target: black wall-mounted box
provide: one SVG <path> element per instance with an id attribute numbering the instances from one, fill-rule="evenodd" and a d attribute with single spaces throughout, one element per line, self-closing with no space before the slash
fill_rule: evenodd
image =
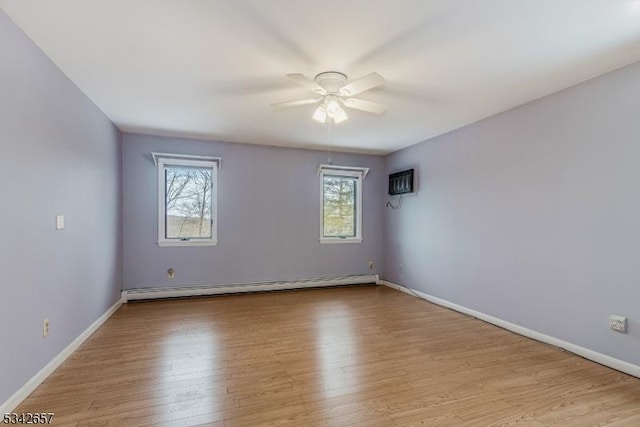
<path id="1" fill-rule="evenodd" d="M 414 169 L 410 169 L 394 173 L 389 175 L 389 180 L 388 195 L 397 195 L 409 193 L 413 192 L 414 185 L 413 181 L 414 177 Z"/>

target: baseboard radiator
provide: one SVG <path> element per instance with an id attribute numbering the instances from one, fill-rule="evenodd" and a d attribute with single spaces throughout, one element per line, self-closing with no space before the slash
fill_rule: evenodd
<path id="1" fill-rule="evenodd" d="M 212 285 L 166 288 L 168 287 L 144 288 L 130 289 L 122 291 L 122 297 L 125 302 L 137 300 L 144 300 L 186 297 L 218 295 L 224 294 L 258 292 L 338 286 L 365 284 L 377 284 L 379 280 L 378 275 L 353 275 L 331 278 L 320 278 L 291 281 L 259 282 L 216 285 Z"/>

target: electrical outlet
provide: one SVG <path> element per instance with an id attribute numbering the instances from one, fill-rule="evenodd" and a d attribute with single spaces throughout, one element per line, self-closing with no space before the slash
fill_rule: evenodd
<path id="1" fill-rule="evenodd" d="M 626 318 L 622 316 L 616 315 L 611 315 L 610 318 L 609 325 L 611 329 L 620 332 L 626 333 Z"/>
<path id="2" fill-rule="evenodd" d="M 370 269 L 374 269 L 374 263 L 373 261 L 369 261 L 368 264 L 368 268 Z"/>
<path id="3" fill-rule="evenodd" d="M 170 279 L 174 279 L 175 277 L 175 272 L 173 268 L 169 268 L 167 271 L 167 277 Z"/>
<path id="4" fill-rule="evenodd" d="M 49 323 L 49 319 L 44 319 L 43 324 L 43 337 L 45 337 L 46 338 L 49 334 L 49 330 L 50 326 Z"/>

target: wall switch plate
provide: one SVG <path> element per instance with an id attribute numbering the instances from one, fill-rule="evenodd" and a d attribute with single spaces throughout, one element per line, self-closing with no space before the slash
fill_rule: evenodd
<path id="1" fill-rule="evenodd" d="M 49 334 L 49 321 L 48 319 L 44 319 L 43 324 L 43 337 L 45 337 L 46 338 Z"/>
<path id="2" fill-rule="evenodd" d="M 64 215 L 57 215 L 56 218 L 56 230 L 64 230 L 65 226 L 65 222 Z"/>
<path id="3" fill-rule="evenodd" d="M 368 266 L 369 269 L 374 269 L 374 263 L 373 261 L 369 261 Z"/>
<path id="4" fill-rule="evenodd" d="M 610 318 L 609 325 L 611 329 L 620 332 L 626 333 L 626 318 L 622 316 L 616 315 L 611 315 Z"/>
<path id="5" fill-rule="evenodd" d="M 174 279 L 175 277 L 175 272 L 173 268 L 169 268 L 167 271 L 167 277 L 170 279 Z"/>

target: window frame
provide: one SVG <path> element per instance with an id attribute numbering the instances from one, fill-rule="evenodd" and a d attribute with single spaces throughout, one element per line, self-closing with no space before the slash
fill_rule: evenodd
<path id="1" fill-rule="evenodd" d="M 216 246 L 218 242 L 217 235 L 218 222 L 217 207 L 218 185 L 218 172 L 220 164 L 220 158 L 216 157 L 182 155 L 162 153 L 152 153 L 153 158 L 157 168 L 158 198 L 158 235 L 157 244 L 161 247 L 183 247 Z M 178 239 L 166 237 L 166 176 L 165 172 L 166 168 L 173 166 L 182 166 L 204 168 L 211 170 L 211 238 L 198 238 Z"/>
<path id="2" fill-rule="evenodd" d="M 324 244 L 357 243 L 361 243 L 363 239 L 362 234 L 363 205 L 362 201 L 363 197 L 363 182 L 370 169 L 367 168 L 326 165 L 321 165 L 318 170 L 320 189 L 320 236 L 319 243 Z M 355 236 L 351 237 L 327 236 L 324 235 L 324 176 L 345 177 L 355 177 L 355 191 L 356 195 L 355 206 L 356 211 L 355 220 Z"/>

